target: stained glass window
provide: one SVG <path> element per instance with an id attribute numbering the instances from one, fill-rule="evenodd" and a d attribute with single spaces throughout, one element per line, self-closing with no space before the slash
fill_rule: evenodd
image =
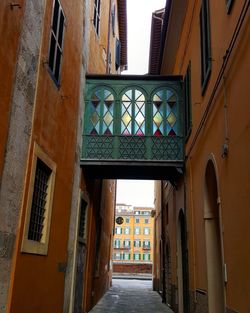
<path id="1" fill-rule="evenodd" d="M 173 136 L 177 135 L 178 131 L 177 126 L 178 125 L 177 120 L 177 99 L 175 94 L 172 90 L 167 89 L 160 90 L 154 94 L 153 99 L 153 136 Z"/>
<path id="2" fill-rule="evenodd" d="M 145 136 L 145 98 L 144 94 L 140 91 L 136 89 L 129 89 L 122 97 L 121 120 L 121 135 L 130 135 Z"/>
<path id="3" fill-rule="evenodd" d="M 104 102 L 103 117 L 103 121 L 102 134 L 110 135 L 113 134 L 113 117 L 114 111 L 113 113 L 114 107 L 114 97 L 112 93 L 108 90 L 104 90 Z"/>
<path id="4" fill-rule="evenodd" d="M 91 98 L 90 113 L 90 119 L 91 125 L 89 131 L 90 135 L 98 135 L 102 134 L 107 135 L 112 135 L 113 133 L 114 122 L 113 118 L 114 114 L 114 96 L 109 90 L 105 89 L 98 89 L 93 93 Z"/>

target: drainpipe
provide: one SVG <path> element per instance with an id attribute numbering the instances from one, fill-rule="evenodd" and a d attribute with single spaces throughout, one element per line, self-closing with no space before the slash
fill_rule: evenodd
<path id="1" fill-rule="evenodd" d="M 110 30 L 111 26 L 110 28 L 111 20 L 111 8 L 112 0 L 110 0 L 109 3 L 109 12 L 108 27 L 108 35 L 107 50 L 106 66 L 106 74 L 110 73 L 109 72 L 109 62 L 110 46 Z"/>
<path id="2" fill-rule="evenodd" d="M 163 282 L 162 289 L 163 287 L 162 298 L 162 302 L 165 303 L 166 303 L 166 287 L 165 283 L 166 279 L 165 258 L 165 241 L 166 243 L 165 236 L 164 219 L 164 214 L 163 209 L 164 211 L 163 204 L 163 181 L 161 181 L 161 229 L 162 247 L 162 278 Z"/>

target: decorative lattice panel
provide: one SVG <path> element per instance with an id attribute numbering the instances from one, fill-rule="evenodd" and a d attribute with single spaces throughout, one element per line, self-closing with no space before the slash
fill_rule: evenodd
<path id="1" fill-rule="evenodd" d="M 114 137 L 110 136 L 84 136 L 84 140 L 83 143 L 85 146 L 85 148 L 83 156 L 84 158 L 101 160 L 102 159 L 113 159 L 112 152 L 113 154 L 113 145 Z"/>
<path id="2" fill-rule="evenodd" d="M 152 150 L 151 148 L 152 154 L 152 159 L 157 160 L 183 160 L 183 143 L 182 138 L 175 136 L 171 137 L 151 137 L 152 143 Z"/>
<path id="3" fill-rule="evenodd" d="M 123 159 L 130 160 L 128 159 L 135 160 L 146 159 L 146 141 L 145 137 L 127 136 L 123 136 L 125 137 L 120 136 L 119 139 L 119 159 Z"/>

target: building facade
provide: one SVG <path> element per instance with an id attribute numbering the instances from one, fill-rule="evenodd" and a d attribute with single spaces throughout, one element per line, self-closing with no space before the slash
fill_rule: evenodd
<path id="1" fill-rule="evenodd" d="M 123 204 L 116 204 L 115 229 L 113 249 L 113 262 L 114 272 L 133 273 L 152 273 L 152 259 L 154 231 L 154 219 L 151 214 L 153 208 L 145 207 L 135 207 Z"/>
<path id="2" fill-rule="evenodd" d="M 161 32 L 161 42 L 157 43 L 161 52 L 157 62 L 158 74 L 182 74 L 185 93 L 185 133 L 186 137 L 185 150 L 185 169 L 183 177 L 172 182 L 164 181 L 156 185 L 156 230 L 154 284 L 155 288 L 162 292 L 164 301 L 170 304 L 176 312 L 238 312 L 247 313 L 250 309 L 250 295 L 247 286 L 250 279 L 248 266 L 250 256 L 244 239 L 250 236 L 248 224 L 249 216 L 249 186 L 250 168 L 248 160 L 249 148 L 246 144 L 250 140 L 249 125 L 249 95 L 248 80 L 250 47 L 249 42 L 249 1 L 223 1 L 204 0 L 200 1 L 167 1 Z"/>
<path id="3" fill-rule="evenodd" d="M 126 66 L 126 1 L 111 1 L 107 4 L 102 1 L 68 1 L 60 0 L 34 1 L 26 0 L 13 3 L 3 0 L 0 5 L 0 32 L 2 43 L 0 50 L 0 94 L 1 98 L 0 153 L 0 312 L 87 312 L 98 300 L 108 288 L 111 280 L 111 271 L 113 223 L 115 200 L 115 181 L 89 179 L 80 164 L 80 152 L 82 144 L 82 123 L 83 119 L 85 75 L 87 71 L 96 71 L 106 73 L 108 58 L 101 58 L 97 50 L 91 50 L 94 42 L 100 48 L 104 44 L 112 53 L 112 62 L 109 62 L 109 72 L 117 74 Z M 97 28 L 98 19 L 100 24 L 98 38 L 93 38 L 92 30 Z M 119 48 L 115 49 L 115 43 L 119 41 Z M 96 11 L 99 18 L 94 22 Z M 95 67 L 90 66 L 95 59 Z"/>

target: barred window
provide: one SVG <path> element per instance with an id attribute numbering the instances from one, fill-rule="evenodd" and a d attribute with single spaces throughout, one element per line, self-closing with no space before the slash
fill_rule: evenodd
<path id="1" fill-rule="evenodd" d="M 81 198 L 80 214 L 79 223 L 79 227 L 78 236 L 82 239 L 86 239 L 86 224 L 87 208 L 87 202 L 82 199 Z"/>
<path id="2" fill-rule="evenodd" d="M 28 239 L 40 242 L 42 240 L 45 220 L 46 208 L 48 189 L 48 184 L 51 173 L 51 169 L 44 163 L 38 158 L 37 163 L 33 195 L 30 218 L 29 228 L 28 235 Z"/>
<path id="3" fill-rule="evenodd" d="M 29 185 L 27 203 L 25 223 L 21 251 L 23 252 L 43 255 L 47 254 L 48 249 L 50 226 L 53 202 L 53 198 L 55 182 L 56 169 L 56 165 L 44 151 L 35 143 L 34 144 L 32 163 Z"/>
<path id="4" fill-rule="evenodd" d="M 50 45 L 48 65 L 49 65 L 50 72 L 56 84 L 59 85 L 60 83 L 61 65 L 62 61 L 63 49 L 64 31 L 65 23 L 65 16 L 62 8 L 59 1 L 58 0 L 54 0 L 53 15 L 51 29 Z"/>

